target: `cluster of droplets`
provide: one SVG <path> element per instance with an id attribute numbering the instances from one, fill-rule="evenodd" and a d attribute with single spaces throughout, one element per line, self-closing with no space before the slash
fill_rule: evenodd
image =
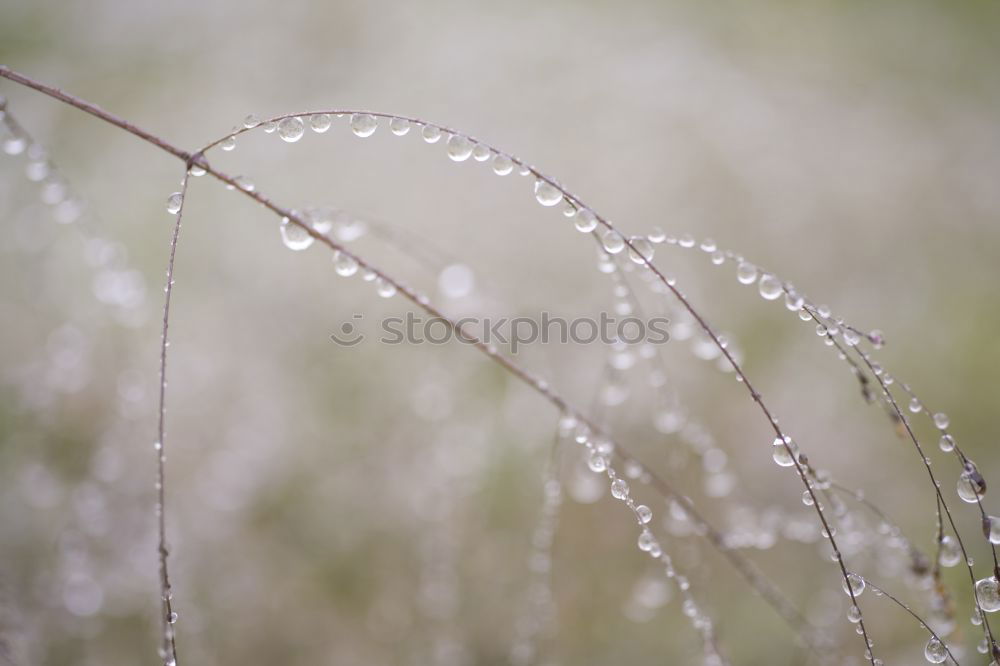
<path id="1" fill-rule="evenodd" d="M 831 346 L 839 336 L 847 347 L 854 347 L 865 339 L 878 349 L 885 341 L 879 330 L 866 334 L 831 315 L 827 307 L 811 305 L 789 284 L 731 252 L 719 250 L 714 241 L 706 240 L 698 244 L 692 236 L 670 237 L 657 228 L 646 237 L 635 236 L 628 239 L 605 222 L 608 229 L 599 236 L 604 250 L 608 255 L 616 255 L 628 248 L 629 259 L 640 266 L 652 260 L 654 244 L 666 242 L 684 248 L 698 247 L 709 254 L 714 265 L 723 265 L 728 259 L 736 262 L 738 282 L 748 285 L 756 283 L 761 297 L 770 301 L 784 297 L 786 307 L 805 321 L 821 320 L 816 331 Z M 495 173 L 506 176 L 517 166 L 521 175 L 535 174 L 534 193 L 538 202 L 547 208 L 562 204 L 565 217 L 573 218 L 575 228 L 584 233 L 593 233 L 601 221 L 596 214 L 570 198 L 562 188 L 525 165 L 466 136 L 430 124 L 389 117 L 390 132 L 399 137 L 409 133 L 412 125 L 418 125 L 423 140 L 432 144 L 446 137 L 447 154 L 454 162 L 491 160 Z M 602 464 L 611 481 L 612 496 L 627 502 L 634 512 L 639 509 L 630 498 L 627 481 L 618 477 L 608 461 L 610 456 L 599 452 L 596 456 L 592 453 L 589 466 L 596 471 Z M 973 466 L 966 462 L 958 487 L 960 497 L 967 502 L 978 503 L 985 492 L 985 483 Z M 305 122 L 300 116 L 263 124 L 265 133 L 277 131 L 282 139 L 289 142 L 298 141 L 304 134 Z M 350 128 L 359 137 L 370 137 L 378 128 L 378 116 L 357 112 L 351 115 Z M 792 442 L 776 440 L 773 455 L 775 462 L 782 466 L 794 466 L 794 457 L 799 455 Z M 339 275 L 351 275 L 358 271 L 357 262 L 347 254 L 340 253 L 333 259 Z M 942 414 L 934 414 L 935 426 L 942 430 L 940 447 L 947 452 L 954 449 L 954 439 L 946 432 L 947 418 Z M 313 241 L 310 233 L 286 235 L 284 220 L 282 234 L 286 244 L 295 249 L 304 249 Z M 639 538 L 640 548 L 656 557 L 662 550 L 647 527 Z M 396 291 L 395 286 L 370 271 L 365 271 L 364 279 L 377 282 L 379 295 L 390 296 Z M 308 117 L 310 127 L 318 133 L 326 132 L 332 121 L 328 113 Z M 991 543 L 1000 542 L 1000 528 L 996 527 L 996 519 L 990 517 L 984 528 Z M 704 343 L 705 350 L 716 345 L 710 338 Z M 223 149 L 232 149 L 228 138 L 222 144 Z M 949 560 L 950 554 L 942 554 L 942 559 Z M 258 126 L 257 121 L 245 127 Z"/>
<path id="2" fill-rule="evenodd" d="M 690 581 L 677 571 L 670 556 L 649 527 L 654 514 L 648 506 L 635 502 L 629 482 L 621 476 L 613 465 L 614 445 L 609 439 L 593 433 L 587 425 L 571 415 L 565 415 L 560 421 L 560 433 L 571 437 L 584 448 L 588 466 L 592 472 L 605 475 L 610 483 L 610 491 L 613 498 L 622 502 L 631 510 L 639 528 L 637 547 L 663 566 L 666 577 L 672 581 L 683 598 L 682 611 L 702 637 L 706 663 L 722 664 L 721 656 L 715 651 L 714 626 L 710 617 L 702 611 L 691 593 Z M 631 460 L 624 468 L 630 478 L 643 479 L 644 475 L 641 465 Z"/>

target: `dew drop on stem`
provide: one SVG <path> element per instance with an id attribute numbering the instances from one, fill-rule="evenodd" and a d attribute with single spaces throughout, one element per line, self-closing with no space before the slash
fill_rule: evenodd
<path id="1" fill-rule="evenodd" d="M 378 124 L 377 118 L 370 114 L 353 114 L 350 121 L 352 132 L 357 136 L 363 138 L 369 137 L 376 131 Z"/>
<path id="2" fill-rule="evenodd" d="M 760 295 L 766 300 L 776 300 L 782 294 L 782 286 L 780 281 L 774 276 L 770 274 L 765 274 L 760 278 L 758 286 Z"/>
<path id="3" fill-rule="evenodd" d="M 409 121 L 402 118 L 395 117 L 390 120 L 389 128 L 392 134 L 396 136 L 405 136 L 410 130 L 411 125 Z"/>
<path id="4" fill-rule="evenodd" d="M 324 114 L 315 114 L 310 117 L 310 126 L 313 131 L 317 133 L 325 133 L 331 126 L 332 120 L 329 114 L 322 113 Z"/>
<path id="5" fill-rule="evenodd" d="M 504 176 L 510 174 L 513 169 L 513 162 L 508 156 L 497 153 L 492 160 L 492 169 L 497 175 Z"/>
<path id="6" fill-rule="evenodd" d="M 541 205 L 548 207 L 554 206 L 560 203 L 563 199 L 563 194 L 557 187 L 542 178 L 535 181 L 534 190 L 536 198 Z"/>
<path id="7" fill-rule="evenodd" d="M 305 250 L 313 244 L 314 239 L 305 228 L 293 223 L 289 218 L 283 218 L 280 227 L 280 232 L 282 240 L 286 247 L 292 250 L 297 251 Z"/>
<path id="8" fill-rule="evenodd" d="M 299 117 L 290 117 L 280 120 L 277 127 L 277 132 L 281 139 L 289 143 L 293 143 L 299 141 L 304 134 L 304 123 Z"/>
<path id="9" fill-rule="evenodd" d="M 173 192 L 167 199 L 166 206 L 167 212 L 174 215 L 178 214 L 181 209 L 183 201 L 183 195 L 179 192 Z"/>

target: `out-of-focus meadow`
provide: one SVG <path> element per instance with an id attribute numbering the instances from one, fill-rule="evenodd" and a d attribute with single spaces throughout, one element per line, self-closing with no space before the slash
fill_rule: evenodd
<path id="1" fill-rule="evenodd" d="M 323 108 L 366 108 L 420 117 L 461 129 L 518 155 L 557 179 L 629 234 L 690 233 L 765 266 L 860 327 L 885 331 L 881 363 L 951 420 L 951 431 L 988 480 L 1000 484 L 998 397 L 1000 306 L 1000 124 L 1000 13 L 992 3 L 573 3 L 394 3 L 18 2 L 0 0 L 0 63 L 73 92 L 191 150 L 219 136 L 246 117 Z M 551 591 L 555 617 L 537 640 L 538 664 L 699 663 L 700 643 L 661 567 L 636 547 L 636 521 L 584 465 L 580 446 L 563 440 L 556 469 L 565 491 L 549 561 L 531 545 L 543 504 L 543 475 L 560 416 L 550 404 L 477 352 L 461 344 L 339 347 L 329 337 L 358 312 L 370 337 L 380 318 L 415 310 L 401 296 L 381 300 L 363 279 L 337 277 L 325 247 L 294 253 L 282 246 L 274 216 L 207 177 L 190 185 L 178 257 L 170 346 L 167 445 L 168 518 L 179 659 L 186 664 L 502 664 L 537 613 L 539 589 Z M 164 269 L 173 219 L 163 204 L 184 173 L 180 162 L 75 110 L 0 79 L 10 110 L 44 147 L 88 210 L 77 224 L 58 224 L 25 174 L 25 156 L 0 159 L 0 664 L 156 664 L 158 595 L 154 501 L 157 366 Z M 529 179 L 447 159 L 444 146 L 380 129 L 362 141 L 338 118 L 330 130 L 291 144 L 258 130 L 210 159 L 288 207 L 333 206 L 369 222 L 352 247 L 456 316 L 595 316 L 615 308 L 614 282 L 596 269 L 596 245 L 558 212 L 536 204 Z M 646 308 L 675 319 L 675 339 L 662 347 L 662 382 L 683 404 L 665 403 L 638 354 L 609 389 L 606 345 L 531 345 L 516 358 L 601 422 L 651 469 L 675 482 L 856 664 L 864 661 L 840 582 L 794 473 L 771 462 L 772 432 L 732 373 L 723 372 L 665 295 L 652 294 L 634 271 Z M 813 463 L 879 505 L 920 549 L 933 553 L 935 500 L 920 459 L 877 406 L 866 406 L 847 367 L 798 316 L 737 282 L 733 260 L 714 267 L 707 252 L 663 244 L 653 258 L 737 349 L 756 387 Z M 652 491 L 635 482 L 632 493 L 653 509 L 653 525 L 734 663 L 794 664 L 807 658 L 788 629 L 718 554 Z M 871 514 L 850 501 L 842 546 L 852 565 L 927 614 L 929 596 Z M 861 605 L 884 663 L 919 663 L 927 636 L 903 611 L 868 593 Z M 960 466 L 939 450 L 933 426 L 914 420 L 982 576 L 990 574 L 977 513 L 954 494 Z M 967 571 L 945 569 L 957 603 L 952 639 L 977 661 Z M 438 277 L 455 262 L 472 267 L 476 284 L 468 294 Z M 996 489 L 983 506 L 1000 514 Z"/>

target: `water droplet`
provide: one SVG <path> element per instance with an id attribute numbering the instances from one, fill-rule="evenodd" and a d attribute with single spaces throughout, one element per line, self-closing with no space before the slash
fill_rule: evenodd
<path id="1" fill-rule="evenodd" d="M 166 206 L 167 212 L 174 215 L 179 213 L 182 207 L 183 201 L 183 195 L 179 192 L 175 192 L 168 196 Z"/>
<path id="2" fill-rule="evenodd" d="M 911 399 L 908 407 L 910 412 L 914 413 L 918 413 L 922 410 L 922 406 L 919 400 L 915 397 Z"/>
<path id="3" fill-rule="evenodd" d="M 803 297 L 792 291 L 786 292 L 785 305 L 788 310 L 794 312 L 798 312 L 803 309 L 804 301 Z"/>
<path id="4" fill-rule="evenodd" d="M 655 537 L 649 529 L 643 529 L 638 538 L 638 546 L 641 551 L 648 552 L 658 545 Z"/>
<path id="5" fill-rule="evenodd" d="M 860 608 L 856 605 L 851 604 L 853 605 L 848 609 L 847 618 L 851 623 L 857 623 L 861 621 L 862 615 Z"/>
<path id="6" fill-rule="evenodd" d="M 432 125 L 425 125 L 422 130 L 422 136 L 425 142 L 432 144 L 437 142 L 441 138 L 442 132 L 440 128 Z"/>
<path id="7" fill-rule="evenodd" d="M 945 434 L 940 437 L 939 443 L 939 447 L 941 451 L 946 452 L 950 452 L 954 450 L 955 446 L 954 438 L 949 434 Z"/>
<path id="8" fill-rule="evenodd" d="M 604 472 L 607 468 L 607 460 L 604 455 L 594 450 L 589 457 L 587 463 L 590 470 L 596 473 Z"/>
<path id="9" fill-rule="evenodd" d="M 250 114 L 245 117 L 243 123 L 243 127 L 247 129 L 252 129 L 258 126 L 260 123 L 259 119 L 254 114 Z"/>
<path id="10" fill-rule="evenodd" d="M 857 574 L 849 573 L 846 577 L 842 584 L 842 586 L 846 594 L 850 596 L 853 591 L 853 596 L 856 597 L 862 594 L 866 586 L 864 579 Z"/>
<path id="11" fill-rule="evenodd" d="M 473 159 L 478 162 L 483 162 L 489 159 L 491 154 L 489 147 L 483 144 L 475 144 L 472 155 Z"/>
<path id="12" fill-rule="evenodd" d="M 611 254 L 616 254 L 622 251 L 626 245 L 623 237 L 620 233 L 613 229 L 610 229 L 604 233 L 601 239 L 604 249 Z"/>
<path id="13" fill-rule="evenodd" d="M 996 578 L 990 577 L 979 580 L 976 584 L 976 596 L 980 606 L 985 612 L 995 612 L 1000 610 L 1000 591 Z"/>
<path id="14" fill-rule="evenodd" d="M 306 249 L 313 244 L 314 238 L 302 227 L 294 223 L 288 218 L 283 218 L 280 227 L 280 231 L 283 243 L 290 249 L 297 251 Z"/>
<path id="15" fill-rule="evenodd" d="M 393 117 L 390 121 L 390 131 L 397 136 L 405 136 L 410 130 L 411 126 L 409 121 L 403 118 Z"/>
<path id="16" fill-rule="evenodd" d="M 624 479 L 616 478 L 611 484 L 611 493 L 614 498 L 625 501 L 629 496 L 629 488 L 628 484 Z"/>
<path id="17" fill-rule="evenodd" d="M 299 117 L 288 117 L 279 121 L 277 129 L 279 135 L 285 142 L 294 143 L 301 139 L 304 134 L 304 123 Z"/>
<path id="18" fill-rule="evenodd" d="M 170 612 L 170 613 L 167 618 L 168 623 L 173 624 L 177 622 L 178 618 L 178 614 L 175 612 Z"/>
<path id="19" fill-rule="evenodd" d="M 336 251 L 332 259 L 336 273 L 341 276 L 346 277 L 354 275 L 357 271 L 359 266 L 356 260 L 352 257 L 340 251 Z"/>
<path id="20" fill-rule="evenodd" d="M 974 477 L 967 472 L 963 472 L 958 481 L 957 488 L 957 493 L 962 500 L 968 503 L 975 504 L 985 495 L 985 485 L 980 483 L 978 479 Z"/>
<path id="21" fill-rule="evenodd" d="M 813 497 L 809 490 L 804 490 L 802 496 L 802 503 L 806 506 L 813 506 L 814 502 Z"/>
<path id="22" fill-rule="evenodd" d="M 931 637 L 925 647 L 924 654 L 928 662 L 935 664 L 943 663 L 948 657 L 948 653 L 941 641 L 934 637 Z"/>
<path id="23" fill-rule="evenodd" d="M 950 568 L 959 564 L 962 560 L 962 553 L 956 540 L 948 534 L 941 538 L 938 560 L 941 566 Z"/>
<path id="24" fill-rule="evenodd" d="M 534 190 L 536 198 L 541 205 L 548 207 L 555 206 L 563 200 L 563 195 L 561 191 L 551 183 L 542 179 L 539 179 L 535 181 Z"/>
<path id="25" fill-rule="evenodd" d="M 231 151 L 235 149 L 236 145 L 236 140 L 234 136 L 229 136 L 221 141 L 218 146 L 224 151 Z"/>
<path id="26" fill-rule="evenodd" d="M 1000 544 L 1000 518 L 993 516 L 987 516 L 984 522 L 984 530 L 989 541 L 995 545 Z"/>
<path id="27" fill-rule="evenodd" d="M 513 163 L 511 159 L 505 155 L 499 154 L 499 153 L 493 158 L 492 165 L 493 171 L 498 175 L 504 176 L 510 174 L 513 169 Z"/>
<path id="28" fill-rule="evenodd" d="M 353 114 L 350 120 L 351 129 L 356 136 L 364 138 L 370 136 L 376 131 L 378 124 L 377 118 L 370 114 Z"/>
<path id="29" fill-rule="evenodd" d="M 189 170 L 190 175 L 195 177 L 199 177 L 203 176 L 207 173 L 206 169 L 205 169 L 197 164 L 192 163 L 192 164 Z"/>
<path id="30" fill-rule="evenodd" d="M 789 449 L 794 450 L 791 439 L 787 437 L 784 438 L 776 437 L 773 442 L 773 446 L 772 457 L 775 463 L 782 467 L 789 467 L 794 465 L 794 461 L 793 456 Z"/>
<path id="31" fill-rule="evenodd" d="M 397 290 L 396 286 L 385 278 L 379 277 L 376 281 L 376 291 L 379 296 L 385 298 L 389 298 L 396 294 Z"/>
<path id="32" fill-rule="evenodd" d="M 944 430 L 948 428 L 950 422 L 949 418 L 946 414 L 942 412 L 938 412 L 933 415 L 933 420 L 937 429 Z"/>
<path id="33" fill-rule="evenodd" d="M 629 257 L 634 263 L 642 265 L 652 260 L 654 252 L 652 244 L 645 238 L 638 236 L 630 238 Z"/>
<path id="34" fill-rule="evenodd" d="M 262 127 L 264 132 L 268 134 L 271 134 L 275 132 L 277 128 L 277 121 L 270 120 L 263 123 Z"/>
<path id="35" fill-rule="evenodd" d="M 457 162 L 461 162 L 467 160 L 471 155 L 473 151 L 473 144 L 468 138 L 461 135 L 455 134 L 450 137 L 447 142 L 447 152 L 450 159 Z"/>
<path id="36" fill-rule="evenodd" d="M 783 290 L 781 282 L 774 276 L 770 274 L 765 274 L 761 276 L 759 283 L 759 294 L 766 300 L 775 300 L 781 295 Z"/>
<path id="37" fill-rule="evenodd" d="M 640 523 L 647 524 L 651 522 L 653 516 L 652 511 L 648 506 L 644 505 L 638 505 L 635 510 L 636 515 Z"/>
<path id="38" fill-rule="evenodd" d="M 740 283 L 746 285 L 753 284 L 758 278 L 758 271 L 755 265 L 745 261 L 741 261 L 737 267 L 737 278 Z"/>
<path id="39" fill-rule="evenodd" d="M 598 223 L 596 215 L 588 209 L 584 208 L 579 210 L 574 220 L 574 225 L 577 230 L 584 233 L 588 233 L 594 230 Z"/>
<path id="40" fill-rule="evenodd" d="M 332 122 L 331 115 L 323 113 L 321 114 L 315 114 L 310 117 L 310 128 L 317 133 L 325 133 L 331 126 Z"/>

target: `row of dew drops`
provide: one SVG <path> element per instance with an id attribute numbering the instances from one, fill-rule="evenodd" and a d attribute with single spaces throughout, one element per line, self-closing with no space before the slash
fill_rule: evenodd
<path id="1" fill-rule="evenodd" d="M 543 207 L 563 206 L 563 215 L 573 220 L 574 226 L 581 233 L 594 233 L 601 221 L 594 212 L 571 201 L 558 186 L 515 159 L 459 133 L 451 133 L 438 126 L 389 116 L 389 128 L 394 136 L 405 136 L 416 126 L 426 144 L 435 144 L 444 139 L 448 157 L 454 162 L 490 162 L 493 172 L 504 177 L 516 168 L 521 176 L 535 175 L 534 196 Z M 604 251 L 614 256 L 628 249 L 628 256 L 635 264 L 648 265 L 654 254 L 654 245 L 666 243 L 684 248 L 698 248 L 711 255 L 712 263 L 720 266 L 728 259 L 736 259 L 738 283 L 745 285 L 755 284 L 763 300 L 774 301 L 785 295 L 785 306 L 806 320 L 812 317 L 803 307 L 804 299 L 773 274 L 760 271 L 754 264 L 719 250 L 713 240 L 707 239 L 699 243 L 691 236 L 671 237 L 657 226 L 647 235 L 626 237 L 611 227 L 599 235 Z M 251 115 L 244 120 L 243 126 L 217 144 L 223 151 L 233 151 L 236 145 L 235 133 L 260 127 L 268 134 L 276 133 L 285 142 L 296 143 L 306 134 L 306 124 L 314 132 L 322 134 L 332 128 L 334 114 L 320 113 L 306 117 L 294 116 L 263 122 Z M 309 248 L 316 238 L 286 217 L 281 220 L 280 230 L 282 241 L 289 249 L 300 251 Z M 993 613 L 1000 610 L 1000 584 L 993 576 L 977 581 L 976 592 L 982 610 Z M 319 234 L 327 234 L 335 222 L 326 208 L 292 212 Z M 357 137 L 368 138 L 377 131 L 380 118 L 373 114 L 355 113 L 350 115 L 350 128 Z M 977 503 L 985 493 L 985 485 L 977 482 L 973 475 L 963 473 L 958 483 L 958 496 L 967 503 Z M 788 437 L 774 439 L 772 458 L 780 467 L 793 466 L 797 448 Z M 346 277 L 355 275 L 360 269 L 357 259 L 337 250 L 332 258 L 337 274 Z M 362 272 L 363 280 L 374 282 L 379 296 L 390 299 L 397 291 L 395 284 L 367 268 Z M 946 536 L 942 541 L 941 565 L 956 566 L 962 557 L 953 539 Z M 942 663 L 948 657 L 944 645 L 933 636 L 926 646 L 925 657 L 932 663 Z M 1000 544 L 1000 518 L 989 516 L 985 530 L 991 544 Z M 167 211 L 172 214 L 178 214 L 184 201 L 180 192 L 174 192 L 167 198 Z M 842 331 L 845 342 L 852 347 L 859 343 L 862 335 L 846 325 Z M 639 547 L 658 556 L 658 544 L 649 541 L 652 535 L 644 530 Z M 850 573 L 850 585 L 856 596 L 865 590 L 864 578 Z M 612 494 L 627 501 L 627 489 L 622 493 L 623 479 L 612 479 Z M 933 415 L 934 424 L 944 432 L 948 426 L 948 417 L 941 412 Z M 945 432 L 938 443 L 944 452 L 954 449 L 952 437 Z M 236 177 L 236 186 L 254 192 L 255 185 L 246 178 Z M 591 459 L 591 468 L 600 472 L 602 456 L 600 452 Z M 640 522 L 648 522 L 647 507 L 637 506 Z M 867 338 L 880 347 L 881 333 L 874 331 Z M 195 164 L 191 169 L 192 176 L 201 176 L 206 172 Z M 919 401 L 910 405 L 910 411 L 920 411 Z M 860 618 L 860 612 L 853 606 L 848 613 Z M 826 336 L 830 328 L 822 327 L 816 333 Z"/>

